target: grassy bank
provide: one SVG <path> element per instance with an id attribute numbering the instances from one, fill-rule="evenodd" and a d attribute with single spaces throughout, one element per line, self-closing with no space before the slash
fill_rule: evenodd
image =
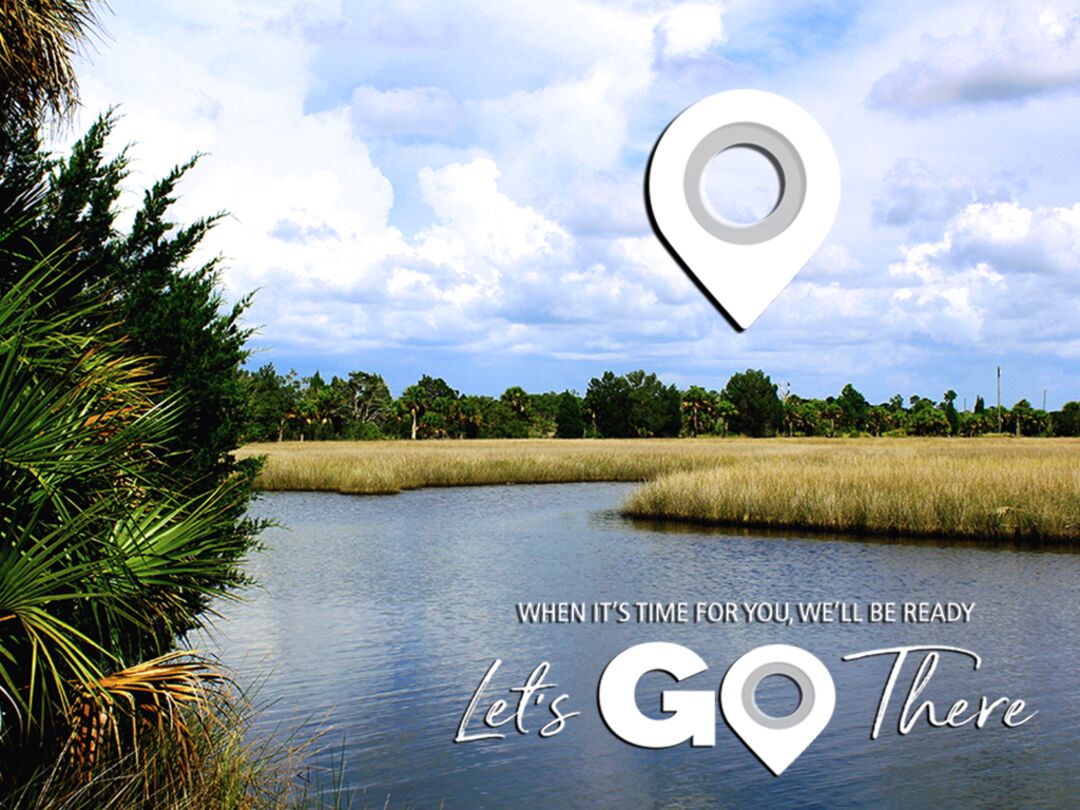
<path id="1" fill-rule="evenodd" d="M 662 474 L 730 463 L 749 456 L 789 452 L 782 442 L 723 440 L 479 440 L 336 442 L 285 442 L 247 445 L 241 455 L 267 455 L 267 462 L 255 485 L 264 490 L 313 490 L 363 494 L 392 493 L 407 489 L 430 486 L 607 481 L 645 481 Z"/>
<path id="2" fill-rule="evenodd" d="M 919 440 L 861 441 L 825 446 L 804 446 L 796 453 L 749 455 L 738 463 L 665 475 L 637 489 L 624 505 L 624 513 L 637 517 L 728 525 L 890 535 L 1000 539 L 1058 543 L 1080 543 L 1080 442 L 1073 440 L 993 440 Z"/>
<path id="3" fill-rule="evenodd" d="M 389 493 L 425 486 L 602 481 L 649 481 L 626 502 L 625 513 L 639 517 L 732 525 L 886 534 L 1023 539 L 1058 542 L 1080 542 L 1080 439 L 981 439 L 569 440 L 278 443 L 246 446 L 241 455 L 267 455 L 268 461 L 256 484 L 264 490 L 320 490 L 350 493 Z"/>

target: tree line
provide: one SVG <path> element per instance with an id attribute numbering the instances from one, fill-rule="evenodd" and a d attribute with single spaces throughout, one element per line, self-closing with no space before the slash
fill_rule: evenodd
<path id="1" fill-rule="evenodd" d="M 281 375 L 271 363 L 243 374 L 248 418 L 242 434 L 246 441 L 477 438 L 607 438 L 701 436 L 969 436 L 1002 433 L 1024 436 L 1080 436 L 1080 402 L 1070 402 L 1054 413 L 1038 409 L 1023 398 L 1011 407 L 987 406 L 980 395 L 971 410 L 957 410 L 955 390 L 945 391 L 940 400 L 896 394 L 884 403 L 872 404 L 850 383 L 837 394 L 823 399 L 799 397 L 760 370 L 749 369 L 733 374 L 719 391 L 696 385 L 683 389 L 664 383 L 654 374 L 640 369 L 621 375 L 608 371 L 590 380 L 583 396 L 573 390 L 531 393 L 516 385 L 496 397 L 460 393 L 442 378 L 424 375 L 395 398 L 381 375 L 359 370 L 326 381 L 318 371 L 306 378 L 293 371 Z"/>

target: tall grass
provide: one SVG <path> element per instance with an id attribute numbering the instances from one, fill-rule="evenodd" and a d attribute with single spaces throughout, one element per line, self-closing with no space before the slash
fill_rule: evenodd
<path id="1" fill-rule="evenodd" d="M 5 796 L 3 806 L 9 810 L 105 810 L 127 808 L 184 810 L 335 810 L 354 806 L 352 792 L 342 784 L 344 761 L 316 770 L 310 763 L 326 751 L 317 735 L 301 738 L 298 731 L 285 735 L 252 732 L 260 710 L 253 700 L 253 692 L 243 692 L 229 678 L 207 693 L 198 705 L 178 707 L 178 719 L 189 732 L 186 743 L 165 735 L 145 741 L 141 749 L 112 753 L 97 769 L 81 778 L 72 778 L 66 749 L 51 766 L 41 767 L 21 780 L 18 788 Z"/>
<path id="2" fill-rule="evenodd" d="M 632 495 L 625 506 L 626 514 L 642 517 L 734 525 L 884 534 L 1080 541 L 1080 440 L 993 438 L 967 439 L 907 439 L 490 440 L 407 442 L 292 442 L 246 446 L 242 454 L 268 456 L 256 485 L 265 490 L 323 490 L 350 493 L 391 493 L 422 486 L 603 481 L 650 481 Z"/>
<path id="3" fill-rule="evenodd" d="M 778 446 L 766 443 L 707 440 L 479 440 L 336 442 L 286 442 L 247 445 L 240 452 L 241 456 L 264 455 L 268 458 L 255 483 L 262 490 L 314 490 L 361 494 L 385 494 L 427 486 L 615 481 L 644 481 L 659 474 L 715 465 L 748 452 L 774 452 Z"/>
<path id="4" fill-rule="evenodd" d="M 1080 442 L 1073 440 L 998 440 L 920 440 L 864 441 L 803 448 L 793 453 L 746 456 L 736 464 L 665 475 L 636 490 L 624 504 L 624 513 L 636 517 L 754 527 L 787 528 L 866 534 L 970 538 L 1060 543 L 1080 542 Z"/>

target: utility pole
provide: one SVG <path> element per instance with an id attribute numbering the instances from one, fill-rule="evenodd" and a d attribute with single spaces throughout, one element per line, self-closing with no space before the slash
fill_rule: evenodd
<path id="1" fill-rule="evenodd" d="M 1002 428 L 1001 399 L 1001 367 L 997 365 L 996 369 L 997 391 L 997 414 L 998 428 L 997 432 L 1001 434 Z"/>
<path id="2" fill-rule="evenodd" d="M 1043 393 L 1042 406 L 1042 410 L 1046 412 L 1047 392 L 1047 391 L 1044 387 Z"/>

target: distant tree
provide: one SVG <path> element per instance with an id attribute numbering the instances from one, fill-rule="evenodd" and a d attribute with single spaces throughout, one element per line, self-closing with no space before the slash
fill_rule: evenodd
<path id="1" fill-rule="evenodd" d="M 484 412 L 484 403 L 487 398 L 478 396 L 465 395 L 459 398 L 455 403 L 453 415 L 453 423 L 458 436 L 462 438 L 478 438 L 487 423 Z"/>
<path id="2" fill-rule="evenodd" d="M 681 422 L 681 399 L 677 388 L 673 385 L 664 385 L 654 373 L 647 373 L 643 370 L 636 370 L 627 374 L 626 379 L 629 389 L 630 410 L 629 419 L 632 434 L 641 437 L 668 437 L 678 435 Z"/>
<path id="3" fill-rule="evenodd" d="M 440 377 L 434 377 L 424 374 L 416 384 L 416 385 L 427 399 L 431 401 L 442 398 L 454 400 L 460 396 L 459 392 L 452 388 Z"/>
<path id="4" fill-rule="evenodd" d="M 561 438 L 581 438 L 584 434 L 586 425 L 582 411 L 582 400 L 573 391 L 567 390 L 558 395 L 558 408 L 556 418 L 556 437 Z"/>
<path id="5" fill-rule="evenodd" d="M 529 412 L 531 405 L 531 397 L 524 389 L 519 386 L 512 386 L 504 391 L 500 398 L 501 401 L 512 409 L 519 418 L 525 419 Z"/>
<path id="6" fill-rule="evenodd" d="M 529 434 L 529 420 L 512 406 L 501 399 L 491 401 L 486 410 L 486 417 L 490 435 L 495 438 L 526 438 Z"/>
<path id="7" fill-rule="evenodd" d="M 429 438 L 449 435 L 449 431 L 454 429 L 455 402 L 460 398 L 459 392 L 449 386 L 442 378 L 434 377 L 424 374 L 417 383 L 406 388 L 402 393 L 395 406 L 399 420 L 408 425 L 408 435 L 413 441 L 422 437 Z"/>
<path id="8" fill-rule="evenodd" d="M 982 396 L 978 395 L 976 398 L 973 410 L 974 413 L 979 414 L 983 414 L 985 411 L 985 404 Z"/>
<path id="9" fill-rule="evenodd" d="M 529 395 L 530 399 L 528 414 L 528 436 L 532 438 L 548 438 L 555 437 L 557 433 L 557 419 L 560 394 L 553 391 Z"/>
<path id="10" fill-rule="evenodd" d="M 1065 436 L 1071 437 L 1080 436 L 1080 402 L 1073 401 L 1064 404 L 1060 411 L 1054 412 L 1051 416 L 1054 435 Z"/>
<path id="11" fill-rule="evenodd" d="M 1010 420 L 1016 436 L 1037 436 L 1044 432 L 1048 421 L 1048 417 L 1045 411 L 1033 409 L 1027 399 L 1021 399 L 1012 408 L 1010 414 Z"/>
<path id="12" fill-rule="evenodd" d="M 777 387 L 763 371 L 748 369 L 744 372 L 734 374 L 728 381 L 723 392 L 723 397 L 732 403 L 738 414 L 732 418 L 732 427 L 738 432 L 757 437 L 768 435 L 775 432 L 782 423 L 783 415 L 782 405 L 777 393 Z"/>
<path id="13" fill-rule="evenodd" d="M 317 371 L 310 379 L 303 393 L 306 434 L 309 438 L 316 440 L 327 440 L 339 435 L 347 417 L 347 402 L 341 386 L 328 385 Z"/>
<path id="14" fill-rule="evenodd" d="M 784 420 L 789 436 L 800 435 L 810 436 L 814 434 L 816 412 L 813 402 L 804 400 L 796 395 L 790 395 L 784 405 Z"/>
<path id="15" fill-rule="evenodd" d="M 844 426 L 857 430 L 864 429 L 869 406 L 868 402 L 863 395 L 848 382 L 843 388 L 839 396 L 835 401 L 842 411 L 841 422 Z"/>
<path id="16" fill-rule="evenodd" d="M 707 432 L 715 418 L 717 398 L 716 394 L 699 386 L 690 386 L 683 394 L 681 400 L 681 406 L 685 419 L 686 431 L 692 438 L 703 432 Z"/>
<path id="17" fill-rule="evenodd" d="M 263 365 L 255 372 L 245 373 L 243 379 L 246 392 L 248 417 L 243 436 L 244 441 L 282 441 L 290 417 L 297 407 L 298 391 L 295 385 L 295 371 L 286 376 L 278 375 L 272 363 Z"/>
<path id="18" fill-rule="evenodd" d="M 958 434 L 960 426 L 960 422 L 959 415 L 954 404 L 958 394 L 954 390 L 950 389 L 944 393 L 941 408 L 945 414 L 950 426 L 950 432 L 954 435 Z"/>
<path id="19" fill-rule="evenodd" d="M 370 423 L 380 428 L 392 414 L 393 401 L 388 386 L 381 375 L 362 371 L 352 371 L 345 380 L 335 377 L 331 382 L 331 386 L 339 390 L 341 399 L 346 407 L 349 421 L 359 423 Z"/>
<path id="20" fill-rule="evenodd" d="M 458 396 L 453 397 L 443 396 L 436 398 L 430 402 L 426 411 L 420 419 L 419 428 L 425 438 L 445 438 L 449 436 L 454 424 L 454 417 L 457 406 Z"/>
<path id="21" fill-rule="evenodd" d="M 718 425 L 722 436 L 726 437 L 728 433 L 730 424 L 739 414 L 737 407 L 728 399 L 720 395 L 717 400 L 715 410 Z"/>
<path id="22" fill-rule="evenodd" d="M 397 402 L 398 412 L 409 420 L 409 435 L 412 440 L 417 440 L 419 435 L 419 426 L 421 417 L 426 413 L 431 401 L 423 388 L 419 385 L 413 385 L 406 388 L 402 393 Z"/>
<path id="23" fill-rule="evenodd" d="M 887 406 L 877 405 L 869 408 L 866 419 L 866 427 L 875 436 L 880 436 L 883 431 L 889 430 L 892 426 L 892 421 L 893 415 Z"/>
<path id="24" fill-rule="evenodd" d="M 820 409 L 821 418 L 828 422 L 828 435 L 833 438 L 836 434 L 836 429 L 838 422 L 843 419 L 844 415 L 843 408 L 838 404 L 834 398 L 830 397 L 825 402 Z"/>
<path id="25" fill-rule="evenodd" d="M 961 435 L 968 436 L 975 436 L 990 432 L 996 429 L 996 425 L 991 425 L 990 421 L 984 407 L 983 410 L 964 413 L 960 414 L 960 423 L 959 430 Z"/>
<path id="26" fill-rule="evenodd" d="M 585 405 L 591 413 L 593 423 L 600 435 L 607 438 L 626 437 L 633 435 L 630 423 L 630 387 L 625 377 L 616 375 L 610 371 L 605 371 L 601 377 L 591 379 L 585 397 Z"/>
<path id="27" fill-rule="evenodd" d="M 913 434 L 923 436 L 945 436 L 952 430 L 945 413 L 927 400 L 923 400 L 913 409 L 909 419 L 907 429 Z"/>

